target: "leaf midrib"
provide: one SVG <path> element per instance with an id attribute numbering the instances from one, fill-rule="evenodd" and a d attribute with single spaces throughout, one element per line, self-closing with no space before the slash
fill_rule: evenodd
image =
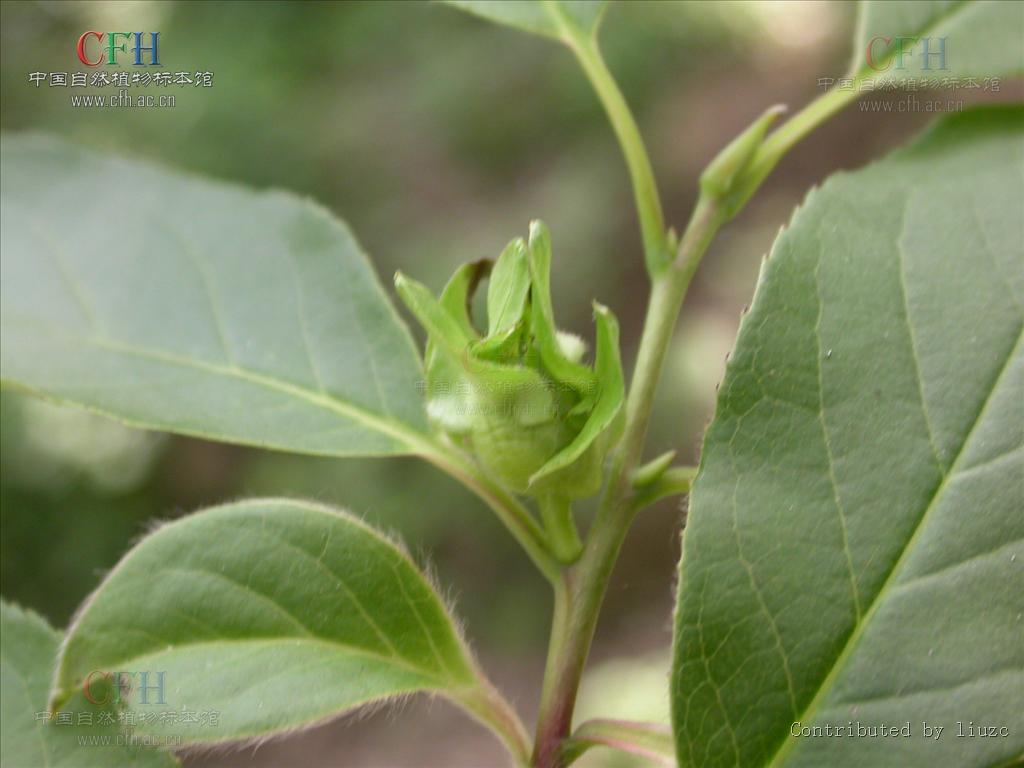
<path id="1" fill-rule="evenodd" d="M 419 676 L 427 685 L 417 684 L 413 687 L 407 687 L 388 695 L 400 695 L 425 690 L 431 690 L 456 702 L 461 691 L 472 691 L 476 685 L 473 680 L 450 680 L 426 673 L 419 669 L 406 664 L 396 664 L 389 658 L 384 658 L 386 662 Z M 291 645 L 298 643 L 327 646 L 333 650 L 341 648 L 349 655 L 382 660 L 378 654 L 316 637 L 312 638 L 280 637 L 271 637 L 238 639 L 230 642 L 245 645 L 264 643 L 268 645 L 281 642 Z M 372 695 L 363 695 L 359 700 L 337 707 L 322 707 L 314 721 L 295 724 L 307 729 L 351 712 L 379 698 Z M 184 738 L 183 744 L 202 744 L 208 746 L 239 741 L 255 737 L 266 738 L 265 731 L 251 729 L 245 732 L 233 733 L 227 737 L 213 740 Z M 116 663 L 126 665 L 131 665 L 157 656 L 159 652 L 144 654 Z M 201 643 L 179 644 L 183 647 L 191 648 L 203 645 L 217 645 L 224 641 L 207 641 Z"/>
<path id="2" fill-rule="evenodd" d="M 374 413 L 325 393 L 318 392 L 293 383 L 232 364 L 228 365 L 186 357 L 162 350 L 153 350 L 99 336 L 75 333 L 33 316 L 21 315 L 21 318 L 53 335 L 114 352 L 239 380 L 294 397 L 359 423 L 364 426 L 394 439 L 408 448 L 412 454 L 430 454 L 431 440 L 429 436 L 411 429 L 405 425 Z M 206 437 L 206 433 L 185 428 L 171 427 L 172 431 Z M 133 423 L 119 415 L 102 408 L 94 409 L 126 423 Z M 2 383 L 24 386 L 19 380 L 2 376 Z M 233 436 L 230 441 L 246 444 L 259 444 Z M 19 316 L 9 314 L 5 317 L 9 322 Z M 327 455 L 338 455 L 330 451 L 320 451 Z"/>
<path id="3" fill-rule="evenodd" d="M 184 649 L 192 650 L 206 646 L 225 646 L 272 645 L 280 643 L 293 647 L 296 643 L 327 647 L 334 651 L 347 655 L 368 658 L 415 674 L 429 681 L 436 683 L 438 688 L 451 689 L 451 682 L 462 682 L 469 688 L 473 681 L 461 681 L 456 678 L 446 678 L 412 664 L 403 658 L 382 654 L 359 646 L 351 645 L 317 635 L 304 637 L 291 635 L 274 635 L 257 637 L 206 640 L 194 642 L 168 644 L 173 646 L 173 650 Z M 148 651 L 144 653 L 104 664 L 105 668 L 120 665 L 126 667 L 169 653 L 166 649 Z"/>
<path id="4" fill-rule="evenodd" d="M 966 448 L 971 442 L 975 429 L 983 422 L 990 403 L 1024 338 L 1024 327 L 1022 327 L 1015 342 L 1011 347 L 974 421 L 960 445 L 956 456 L 929 501 L 894 565 L 860 621 L 854 627 L 835 662 L 816 690 L 810 702 L 794 721 L 805 722 L 814 717 L 824 698 L 831 691 L 832 685 L 855 650 L 868 625 L 899 577 L 908 556 L 912 551 L 919 535 L 951 480 L 958 475 L 960 462 Z M 763 764 L 769 768 L 780 766 L 796 743 L 796 739 L 787 731 L 786 737 L 768 762 Z"/>

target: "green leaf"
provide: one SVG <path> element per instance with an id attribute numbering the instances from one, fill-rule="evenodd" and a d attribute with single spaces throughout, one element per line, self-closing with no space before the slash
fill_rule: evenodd
<path id="1" fill-rule="evenodd" d="M 991 77 L 1024 73 L 1024 48 L 1021 44 L 1021 31 L 1024 27 L 1024 3 L 981 0 L 864 0 L 860 3 L 851 75 L 863 77 L 876 77 L 897 81 L 913 78 Z M 925 56 L 925 37 L 929 56 Z"/>
<path id="2" fill-rule="evenodd" d="M 443 0 L 449 5 L 499 24 L 515 27 L 528 32 L 557 39 L 563 39 L 563 24 L 570 23 L 586 34 L 595 35 L 606 6 L 606 0 Z"/>
<path id="3" fill-rule="evenodd" d="M 307 453 L 343 456 L 411 453 L 427 424 L 417 383 L 423 377 L 413 344 L 348 228 L 313 203 L 282 192 L 255 192 L 77 148 L 51 138 L 21 136 L 2 140 L 2 335 L 0 365 L 3 379 L 55 399 L 81 405 L 138 426 Z"/>
<path id="4" fill-rule="evenodd" d="M 179 764 L 169 753 L 139 746 L 126 731 L 119 730 L 117 714 L 113 709 L 93 706 L 82 693 L 75 693 L 64 715 L 71 723 L 57 722 L 47 708 L 47 695 L 61 636 L 37 615 L 4 602 L 0 604 L 0 689 L 3 695 L 0 710 L 3 738 L 0 742 L 0 763 L 6 768 L 114 768 L 119 767 L 170 768 Z"/>
<path id="5" fill-rule="evenodd" d="M 163 672 L 165 707 L 142 704 L 137 695 L 125 703 L 130 710 L 218 712 L 216 725 L 148 721 L 138 729 L 149 734 L 179 734 L 184 744 L 205 744 L 255 738 L 320 722 L 365 704 L 416 691 L 433 691 L 464 703 L 480 691 L 475 666 L 441 599 L 403 550 L 348 514 L 310 503 L 282 500 L 254 500 L 213 508 L 162 527 L 131 550 L 87 602 L 70 629 L 60 656 L 52 699 L 61 704 L 92 669 Z"/>
<path id="6" fill-rule="evenodd" d="M 1024 109 L 1013 107 L 971 111 L 946 118 L 912 146 L 858 172 L 836 175 L 810 196 L 771 250 L 727 369 L 690 500 L 676 619 L 672 701 L 679 762 L 683 766 L 857 767 L 1002 765 L 1024 751 L 1024 517 L 1020 511 L 1024 470 L 1024 349 L 1024 237 L 1019 203 L 1024 197 Z M 910 739 L 791 736 L 794 722 L 812 728 L 851 723 L 869 726 L 911 724 Z M 956 738 L 956 722 L 1009 728 L 1002 738 Z M 947 728 L 939 741 L 922 736 L 922 721 Z"/>

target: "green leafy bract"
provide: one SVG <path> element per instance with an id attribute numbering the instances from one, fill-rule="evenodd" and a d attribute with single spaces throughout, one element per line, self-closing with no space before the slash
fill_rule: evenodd
<path id="1" fill-rule="evenodd" d="M 607 308 L 596 306 L 597 348 L 594 370 L 579 361 L 586 350 L 582 341 L 556 329 L 550 291 L 551 243 L 547 228 L 540 222 L 532 222 L 528 244 L 517 238 L 510 242 L 491 271 L 487 297 L 488 331 L 483 337 L 472 325 L 467 305 L 484 268 L 478 264 L 465 265 L 454 274 L 438 300 L 428 288 L 403 275 L 396 275 L 396 288 L 408 307 L 427 331 L 427 410 L 435 425 L 457 439 L 465 439 L 483 465 L 515 490 L 541 496 L 557 495 L 563 508 L 568 500 L 592 495 L 600 489 L 603 459 L 619 434 L 624 388 L 616 319 Z"/>

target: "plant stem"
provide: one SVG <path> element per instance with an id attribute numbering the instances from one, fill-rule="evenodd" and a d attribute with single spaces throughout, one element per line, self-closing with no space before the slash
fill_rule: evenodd
<path id="1" fill-rule="evenodd" d="M 570 686 L 566 673 L 564 656 L 570 642 L 570 610 L 573 591 L 574 569 L 566 568 L 562 581 L 554 588 L 551 628 L 531 765 L 541 768 L 557 766 L 562 747 L 562 742 L 569 732 L 579 679 L 578 675 L 575 686 Z"/>
<path id="2" fill-rule="evenodd" d="M 568 765 L 590 748 L 596 746 L 607 746 L 625 752 L 642 756 L 653 763 L 666 766 L 675 766 L 675 751 L 673 735 L 669 726 L 654 723 L 607 719 L 602 718 L 590 720 L 581 724 L 563 744 L 563 762 Z"/>
<path id="3" fill-rule="evenodd" d="M 561 741 L 570 733 L 576 696 L 609 577 L 636 510 L 630 502 L 631 492 L 630 476 L 640 459 L 653 404 L 655 389 L 683 299 L 701 257 L 724 219 L 714 201 L 701 197 L 682 239 L 677 256 L 668 269 L 654 281 L 626 408 L 626 424 L 621 443 L 611 470 L 609 483 L 579 562 L 566 571 L 564 589 L 556 594 L 552 633 L 533 756 L 536 768 L 560 768 Z"/>
<path id="4" fill-rule="evenodd" d="M 626 423 L 602 501 L 578 562 L 563 568 L 546 534 L 529 511 L 509 491 L 485 475 L 457 449 L 429 439 L 413 446 L 419 455 L 460 480 L 491 507 L 555 589 L 552 626 L 532 760 L 525 761 L 525 740 L 501 723 L 509 719 L 503 715 L 494 722 L 477 713 L 499 733 L 519 762 L 541 768 L 562 768 L 568 758 L 562 744 L 570 734 L 576 697 L 607 585 L 626 534 L 644 498 L 635 499 L 630 479 L 641 458 L 658 381 L 679 311 L 700 260 L 720 226 L 729 218 L 718 199 L 703 193 L 699 198 L 674 259 L 670 260 L 662 210 L 652 170 L 640 133 L 625 101 L 600 55 L 595 37 L 579 30 L 556 3 L 545 4 L 562 29 L 563 38 L 578 58 L 607 111 L 629 167 L 643 238 L 646 264 L 653 284 L 626 407 Z M 819 97 L 765 139 L 747 168 L 750 195 L 755 191 L 787 151 L 810 131 L 858 95 L 857 91 L 832 90 Z M 693 471 L 683 469 L 664 478 L 666 493 L 685 492 Z M 519 720 L 496 691 L 492 690 L 515 722 Z"/>
<path id="5" fill-rule="evenodd" d="M 679 311 L 693 276 L 708 245 L 728 217 L 717 199 L 704 194 L 699 198 L 674 259 L 667 268 L 654 275 L 645 322 L 626 406 L 626 426 L 597 515 L 586 540 L 580 561 L 565 571 L 563 584 L 556 588 L 552 633 L 532 762 L 536 768 L 562 768 L 566 757 L 560 746 L 570 733 L 575 700 L 609 578 L 626 535 L 639 507 L 634 502 L 630 479 L 642 453 L 657 384 Z M 750 164 L 751 193 L 756 190 L 786 152 L 805 135 L 855 97 L 857 92 L 832 90 L 821 96 L 767 137 Z"/>
<path id="6" fill-rule="evenodd" d="M 508 490 L 479 470 L 472 461 L 455 448 L 431 439 L 425 439 L 413 446 L 419 456 L 451 475 L 472 491 L 490 507 L 522 547 L 538 569 L 556 587 L 562 583 L 562 566 L 552 552 L 547 536 L 528 509 Z"/>
<path id="7" fill-rule="evenodd" d="M 609 118 L 627 163 L 633 189 L 636 207 L 639 218 L 647 268 L 652 277 L 662 271 L 671 257 L 661 204 L 652 168 L 643 140 L 631 111 L 601 55 L 595 35 L 584 33 L 565 13 L 559 4 L 548 0 L 545 4 L 549 13 L 560 27 L 562 38 L 575 55 L 595 90 Z"/>
<path id="8" fill-rule="evenodd" d="M 834 88 L 821 95 L 768 135 L 758 150 L 748 169 L 749 178 L 752 185 L 751 194 L 756 190 L 785 154 L 798 142 L 820 124 L 861 94 L 855 86 L 847 90 Z"/>

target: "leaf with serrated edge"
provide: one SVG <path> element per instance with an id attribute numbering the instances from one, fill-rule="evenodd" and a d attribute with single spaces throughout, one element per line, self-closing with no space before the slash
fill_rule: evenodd
<path id="1" fill-rule="evenodd" d="M 311 503 L 271 499 L 247 501 L 208 509 L 159 528 L 128 553 L 87 602 L 69 630 L 59 658 L 52 698 L 59 705 L 92 669 L 164 672 L 166 710 L 218 712 L 218 724 L 145 722 L 138 730 L 155 735 L 178 734 L 184 744 L 206 744 L 257 738 L 317 723 L 368 703 L 418 691 L 436 692 L 457 701 L 479 689 L 476 667 L 440 598 L 402 549 L 349 514 Z M 128 705 L 139 710 L 161 710 L 130 699 Z"/>
<path id="2" fill-rule="evenodd" d="M 672 689 L 673 712 L 680 766 L 883 768 L 887 766 L 999 767 L 1024 751 L 1024 516 L 1020 512 L 1024 478 L 1024 352 L 1021 345 L 1024 295 L 1024 109 L 983 109 L 948 117 L 914 144 L 860 171 L 836 175 L 810 196 L 772 248 L 727 368 L 690 501 L 681 568 Z M 850 723 L 868 726 L 910 724 L 911 738 L 807 738 L 791 735 L 794 722 L 813 729 Z M 1006 738 L 955 738 L 956 722 L 1007 727 Z M 922 736 L 922 721 L 948 729 L 938 741 Z"/>
<path id="3" fill-rule="evenodd" d="M 69 723 L 46 721 L 47 695 L 61 636 L 38 615 L 4 602 L 0 604 L 0 689 L 3 698 L 0 710 L 3 738 L 0 742 L 0 764 L 7 768 L 172 768 L 179 763 L 168 753 L 130 741 L 130 735 L 119 730 L 116 711 L 96 706 L 78 691 L 65 710 Z"/>
<path id="4" fill-rule="evenodd" d="M 283 192 L 256 192 L 86 150 L 50 138 L 21 136 L 2 139 L 0 263 L 2 299 L 0 370 L 3 380 L 60 401 L 75 403 L 135 425 L 229 441 L 327 456 L 415 453 L 427 424 L 417 383 L 423 378 L 415 347 L 348 228 L 315 204 Z M 119 211 L 114 235 L 109 211 Z"/>

